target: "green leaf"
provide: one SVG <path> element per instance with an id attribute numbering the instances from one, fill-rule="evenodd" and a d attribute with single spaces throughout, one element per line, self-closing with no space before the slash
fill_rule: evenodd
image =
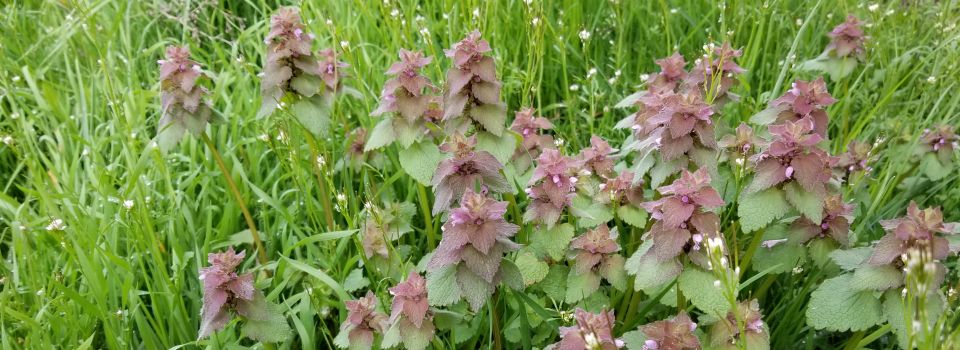
<path id="1" fill-rule="evenodd" d="M 494 292 L 495 287 L 470 270 L 465 264 L 462 263 L 457 265 L 456 280 L 462 296 L 468 303 L 473 311 L 477 311 L 482 307 Z"/>
<path id="2" fill-rule="evenodd" d="M 301 262 L 286 257 L 282 257 L 283 261 L 287 263 L 295 269 L 306 273 L 318 279 L 332 289 L 341 301 L 351 300 L 352 299 L 343 288 L 331 277 L 321 270 L 313 267 Z"/>
<path id="3" fill-rule="evenodd" d="M 790 206 L 786 200 L 783 192 L 776 188 L 770 188 L 766 190 L 749 194 L 742 194 L 738 204 L 738 214 L 742 231 L 746 233 L 754 231 L 763 227 L 777 219 L 781 218 L 790 210 Z"/>
<path id="4" fill-rule="evenodd" d="M 768 125 L 774 122 L 782 109 L 777 107 L 769 107 L 765 109 L 750 117 L 750 123 L 762 125 Z"/>
<path id="5" fill-rule="evenodd" d="M 628 350 L 637 350 L 646 349 L 644 342 L 647 340 L 647 336 L 643 332 L 638 329 L 624 333 L 621 337 L 625 344 Z"/>
<path id="6" fill-rule="evenodd" d="M 827 255 L 840 267 L 845 270 L 853 270 L 861 266 L 871 254 L 874 248 L 868 247 L 858 247 L 845 250 L 836 249 Z"/>
<path id="7" fill-rule="evenodd" d="M 613 219 L 613 214 L 611 210 L 602 204 L 578 193 L 572 200 L 571 212 L 578 217 L 577 226 L 581 228 L 591 228 L 608 222 Z"/>
<path id="8" fill-rule="evenodd" d="M 620 206 L 617 210 L 617 216 L 622 220 L 628 224 L 635 227 L 643 229 L 646 225 L 648 217 L 648 213 L 645 211 L 629 205 Z"/>
<path id="9" fill-rule="evenodd" d="M 565 299 L 567 303 L 573 304 L 592 295 L 596 291 L 599 289 L 600 281 L 600 276 L 593 272 L 589 271 L 582 273 L 578 273 L 575 269 L 571 269 L 568 274 L 567 281 L 567 287 L 565 295 Z"/>
<path id="10" fill-rule="evenodd" d="M 427 273 L 427 281 L 428 299 L 431 306 L 445 306 L 455 303 L 461 299 L 461 293 L 458 283 L 457 285 L 456 265 L 448 265 Z"/>
<path id="11" fill-rule="evenodd" d="M 290 335 L 291 331 L 286 319 L 280 306 L 270 302 L 265 299 L 262 293 L 257 292 L 253 301 L 241 303 L 237 303 L 237 312 L 244 317 L 244 321 L 241 332 L 244 336 L 265 343 L 275 343 L 284 341 Z"/>
<path id="12" fill-rule="evenodd" d="M 851 284 L 853 289 L 858 291 L 873 290 L 885 290 L 900 286 L 904 283 L 904 279 L 903 272 L 893 266 L 887 265 L 874 266 L 870 265 L 865 265 L 855 270 L 853 276 Z"/>
<path id="13" fill-rule="evenodd" d="M 389 326 L 382 338 L 380 346 L 385 349 L 394 347 L 400 344 L 401 341 L 400 322 L 392 322 Z"/>
<path id="14" fill-rule="evenodd" d="M 369 280 L 363 276 L 363 269 L 358 268 L 351 271 L 348 275 L 343 284 L 344 289 L 348 292 L 356 291 L 366 287 L 369 285 Z"/>
<path id="15" fill-rule="evenodd" d="M 955 170 L 951 167 L 943 165 L 935 153 L 928 153 L 923 156 L 920 167 L 923 173 L 932 181 L 937 181 L 951 174 Z"/>
<path id="16" fill-rule="evenodd" d="M 521 290 L 525 287 L 524 278 L 517 265 L 511 260 L 504 258 L 501 262 L 499 273 L 503 284 L 514 290 Z"/>
<path id="17" fill-rule="evenodd" d="M 626 280 L 625 259 L 620 254 L 616 254 L 606 258 L 606 259 L 600 267 L 599 274 L 610 283 L 615 289 L 623 291 L 626 287 Z"/>
<path id="18" fill-rule="evenodd" d="M 426 186 L 430 186 L 432 178 L 439 164 L 445 157 L 445 156 L 434 143 L 428 141 L 424 141 L 413 144 L 408 148 L 401 150 L 398 155 L 400 164 L 404 171 L 420 183 Z"/>
<path id="19" fill-rule="evenodd" d="M 721 288 L 719 288 L 713 283 L 718 279 L 711 273 L 692 266 L 685 267 L 678 280 L 678 285 L 683 295 L 689 299 L 694 306 L 708 314 L 721 317 L 726 314 L 730 307 L 730 303 L 723 294 Z"/>
<path id="20" fill-rule="evenodd" d="M 156 141 L 159 148 L 162 152 L 167 152 L 173 149 L 182 139 L 186 131 L 186 126 L 181 121 L 172 120 L 167 122 L 159 128 L 158 134 L 156 137 Z"/>
<path id="21" fill-rule="evenodd" d="M 570 243 L 575 234 L 573 226 L 567 223 L 564 223 L 547 229 L 543 228 L 533 231 L 530 236 L 530 249 L 541 257 L 548 256 L 554 260 L 558 261 L 563 259 Z"/>
<path id="22" fill-rule="evenodd" d="M 674 173 L 678 172 L 682 168 L 678 159 L 675 159 L 668 162 L 658 161 L 656 163 L 650 171 L 651 180 L 650 184 L 652 188 L 656 188 L 663 184 L 667 177 Z"/>
<path id="23" fill-rule="evenodd" d="M 423 134 L 423 128 L 415 123 L 408 123 L 404 118 L 394 118 L 392 124 L 395 137 L 404 148 L 410 147 L 410 145 L 419 140 Z"/>
<path id="24" fill-rule="evenodd" d="M 763 233 L 763 241 L 787 239 L 787 241 L 775 245 L 769 248 L 761 246 L 755 252 L 751 265 L 752 269 L 758 272 L 765 271 L 769 269 L 768 273 L 775 274 L 789 272 L 794 268 L 803 264 L 806 259 L 806 248 L 796 240 L 790 237 L 791 233 L 788 226 L 784 224 L 776 224 L 768 227 Z"/>
<path id="25" fill-rule="evenodd" d="M 652 240 L 647 240 L 638 249 L 625 263 L 625 268 L 628 274 L 635 276 L 634 283 L 635 290 L 644 290 L 659 286 L 671 281 L 681 273 L 681 264 L 675 259 L 663 262 L 659 261 L 652 255 L 645 254 L 652 245 Z"/>
<path id="26" fill-rule="evenodd" d="M 883 312 L 885 319 L 890 325 L 897 337 L 899 345 L 902 349 L 906 349 L 910 348 L 908 343 L 909 339 L 908 326 L 908 321 L 905 317 L 905 300 L 902 296 L 900 290 L 888 290 L 883 295 Z M 937 291 L 933 291 L 927 295 L 926 309 L 928 322 L 933 327 L 945 309 L 946 302 L 943 295 Z M 911 326 L 913 322 L 912 318 L 909 323 Z"/>
<path id="27" fill-rule="evenodd" d="M 290 80 L 290 87 L 304 97 L 311 97 L 318 93 L 323 82 L 319 77 L 308 74 L 301 74 Z"/>
<path id="28" fill-rule="evenodd" d="M 544 291 L 547 296 L 556 301 L 561 301 L 565 299 L 565 293 L 567 282 L 567 278 L 569 271 L 567 266 L 558 264 L 550 267 L 550 269 L 547 275 L 543 280 L 536 284 L 540 289 Z"/>
<path id="29" fill-rule="evenodd" d="M 839 245 L 835 240 L 821 239 L 814 239 L 808 243 L 808 254 L 809 256 L 817 266 L 823 267 L 827 267 L 831 262 L 829 255 L 839 247 Z"/>
<path id="30" fill-rule="evenodd" d="M 496 136 L 501 136 L 505 128 L 506 114 L 506 110 L 504 106 L 491 104 L 485 104 L 472 107 L 469 112 L 471 118 L 479 122 L 486 131 Z"/>
<path id="31" fill-rule="evenodd" d="M 393 128 L 391 118 L 384 118 L 376 125 L 369 135 L 364 147 L 364 152 L 380 148 L 394 142 L 395 138 L 395 134 Z"/>
<path id="32" fill-rule="evenodd" d="M 795 182 L 790 182 L 783 187 L 785 191 L 787 201 L 799 212 L 812 221 L 817 223 L 822 221 L 824 201 L 815 192 L 806 191 Z"/>
<path id="33" fill-rule="evenodd" d="M 531 285 L 544 279 L 549 271 L 549 266 L 544 262 L 539 260 L 534 253 L 528 250 L 524 250 L 516 257 L 516 264 L 520 271 L 525 285 Z"/>
<path id="34" fill-rule="evenodd" d="M 402 322 L 398 322 L 401 328 L 399 333 L 401 334 L 404 347 L 408 350 L 421 350 L 427 348 L 434 336 L 435 330 L 431 322 L 424 322 L 420 328 L 409 322 Z"/>
<path id="35" fill-rule="evenodd" d="M 517 134 L 509 131 L 501 133 L 503 135 L 498 136 L 486 131 L 477 132 L 477 149 L 488 152 L 496 158 L 501 164 L 505 164 L 510 160 L 513 155 L 517 145 Z"/>
<path id="36" fill-rule="evenodd" d="M 330 109 L 319 95 L 308 98 L 302 98 L 291 106 L 291 112 L 302 126 L 315 135 L 328 135 L 330 126 Z"/>
<path id="37" fill-rule="evenodd" d="M 814 328 L 835 331 L 856 331 L 865 330 L 881 322 L 881 309 L 880 300 L 870 291 L 857 291 L 852 288 L 853 274 L 844 274 L 824 281 L 811 295 L 806 313 L 807 323 Z"/>
<path id="38" fill-rule="evenodd" d="M 616 104 L 614 108 L 623 108 L 634 107 L 639 100 L 645 95 L 647 94 L 647 90 L 641 90 L 639 91 L 627 96 Z"/>

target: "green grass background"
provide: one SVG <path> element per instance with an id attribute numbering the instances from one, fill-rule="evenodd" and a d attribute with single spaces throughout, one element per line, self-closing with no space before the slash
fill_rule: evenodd
<path id="1" fill-rule="evenodd" d="M 843 151 L 848 141 L 886 139 L 885 145 L 915 143 L 923 129 L 938 123 L 960 124 L 958 9 L 953 1 L 866 2 L 846 1 L 541 1 L 396 1 L 327 0 L 299 3 L 304 18 L 318 39 L 316 48 L 335 46 L 350 65 L 347 84 L 363 92 L 364 99 L 339 98 L 330 137 L 313 142 L 290 118 L 254 119 L 260 101 L 258 75 L 269 15 L 286 1 L 3 1 L 0 20 L 0 136 L 10 136 L 12 144 L 0 144 L 0 338 L 1 348 L 168 348 L 182 345 L 218 348 L 252 344 L 237 337 L 234 327 L 203 343 L 195 344 L 202 296 L 198 274 L 208 252 L 243 243 L 245 224 L 208 149 L 196 138 L 188 137 L 176 151 L 164 156 L 149 146 L 159 118 L 158 61 L 167 45 L 189 45 L 197 61 L 215 78 L 210 100 L 227 121 L 208 130 L 242 189 L 273 260 L 288 256 L 341 283 L 360 259 L 355 239 L 336 239 L 293 246 L 299 241 L 328 232 L 357 228 L 364 201 L 388 194 L 416 202 L 416 184 L 394 163 L 357 172 L 318 171 L 313 154 L 323 154 L 329 167 L 344 155 L 346 133 L 356 126 L 372 127 L 377 121 L 367 115 L 375 108 L 385 71 L 401 48 L 422 50 L 437 59 L 424 73 L 437 82 L 450 64 L 441 51 L 475 28 L 491 43 L 509 112 L 530 105 L 552 120 L 568 154 L 588 144 L 591 133 L 603 136 L 616 145 L 627 135 L 611 126 L 631 111 L 611 108 L 617 101 L 637 90 L 643 73 L 656 71 L 653 60 L 678 50 L 692 61 L 708 42 L 729 41 L 745 50 L 739 63 L 747 70 L 735 91 L 743 100 L 725 108 L 717 119 L 732 127 L 765 107 L 766 101 L 783 93 L 794 78 L 813 78 L 792 65 L 817 56 L 829 41 L 825 34 L 850 12 L 868 23 L 867 61 L 849 77 L 828 86 L 839 102 L 830 107 L 832 152 Z M 859 208 L 853 228 L 863 243 L 882 235 L 876 221 L 901 215 L 909 200 L 943 207 L 948 222 L 960 219 L 960 171 L 940 181 L 903 185 L 912 155 L 880 149 L 866 192 L 870 206 Z M 272 299 L 283 303 L 298 336 L 280 347 L 327 349 L 343 316 L 342 297 L 331 286 L 304 274 L 281 273 L 260 283 Z M 773 336 L 773 348 L 835 348 L 847 343 L 852 334 L 818 332 L 803 325 L 805 298 L 818 281 L 817 276 L 802 275 L 777 278 L 762 305 Z M 425 247 L 424 217 L 414 218 L 416 233 L 405 237 L 406 244 Z M 337 192 L 347 196 L 341 213 L 327 210 Z M 370 287 L 382 292 L 397 281 L 373 280 Z M 44 229 L 55 218 L 68 225 L 62 232 Z M 488 332 L 482 331 L 466 346 L 489 343 Z M 870 346 L 892 347 L 885 337 Z M 276 141 L 282 131 L 289 142 Z M 439 343 L 453 348 L 449 338 Z"/>

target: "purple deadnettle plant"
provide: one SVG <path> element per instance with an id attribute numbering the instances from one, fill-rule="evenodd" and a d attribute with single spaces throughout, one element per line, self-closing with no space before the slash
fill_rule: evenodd
<path id="1" fill-rule="evenodd" d="M 411 271 L 406 280 L 389 289 L 390 294 L 394 297 L 391 308 L 391 314 L 389 320 L 391 325 L 385 336 L 383 347 L 390 347 L 397 344 L 389 343 L 388 339 L 392 338 L 403 342 L 405 348 L 415 350 L 424 349 L 428 347 L 435 334 L 435 329 L 431 312 L 430 313 L 425 279 L 415 272 Z"/>
<path id="2" fill-rule="evenodd" d="M 567 279 L 568 289 L 566 298 L 568 303 L 573 303 L 588 297 L 598 290 L 600 286 L 601 278 L 605 280 L 618 290 L 623 290 L 626 286 L 626 273 L 624 269 L 625 260 L 619 253 L 620 247 L 617 241 L 618 235 L 616 228 L 610 230 L 605 223 L 575 238 L 570 244 L 568 258 L 574 260 L 574 266 L 570 271 Z"/>
<path id="3" fill-rule="evenodd" d="M 918 150 L 921 157 L 921 170 L 930 180 L 937 181 L 955 172 L 953 159 L 960 139 L 954 132 L 952 126 L 944 124 L 931 129 L 925 129 L 920 141 L 919 149 Z"/>
<path id="4" fill-rule="evenodd" d="M 545 149 L 537 159 L 537 164 L 533 174 L 528 183 L 527 195 L 531 198 L 524 216 L 524 222 L 534 222 L 551 227 L 558 221 L 564 209 L 570 206 L 576 190 L 578 162 L 571 158 L 563 155 L 557 149 Z"/>
<path id="5" fill-rule="evenodd" d="M 694 332 L 697 328 L 697 324 L 693 322 L 686 312 L 682 312 L 671 318 L 653 322 L 639 327 L 639 330 L 645 339 L 639 349 L 642 350 L 696 350 L 701 349 L 701 344 Z"/>
<path id="6" fill-rule="evenodd" d="M 515 118 L 510 127 L 511 130 L 521 135 L 522 141 L 520 146 L 513 155 L 510 163 L 514 165 L 518 173 L 523 173 L 527 171 L 534 160 L 541 154 L 542 150 L 555 148 L 553 136 L 545 134 L 541 131 L 553 129 L 553 125 L 548 119 L 534 115 L 535 111 L 532 107 L 521 108 L 515 115 Z"/>
<path id="7" fill-rule="evenodd" d="M 368 291 L 364 297 L 354 300 L 349 300 L 345 302 L 348 315 L 341 325 L 339 333 L 334 340 L 335 345 L 341 348 L 358 349 L 372 349 L 374 344 L 375 335 L 379 334 L 383 334 L 385 325 L 387 321 L 387 316 L 377 309 L 378 300 L 372 291 Z"/>
<path id="8" fill-rule="evenodd" d="M 507 222 L 504 218 L 507 208 L 507 203 L 489 198 L 483 193 L 477 193 L 467 188 L 460 202 L 460 208 L 452 209 L 446 223 L 442 226 L 443 232 L 441 241 L 433 253 L 427 267 L 431 274 L 454 274 L 456 286 L 435 286 L 430 288 L 441 288 L 448 290 L 458 289 L 474 311 L 478 310 L 494 292 L 503 275 L 502 261 L 505 253 L 519 249 L 519 245 L 509 239 L 519 230 L 518 226 Z M 444 283 L 433 278 L 427 283 Z"/>
<path id="9" fill-rule="evenodd" d="M 893 264 L 899 266 L 904 264 L 902 258 L 911 248 L 929 252 L 933 260 L 942 260 L 950 254 L 951 248 L 949 241 L 945 238 L 936 234 L 955 234 L 957 223 L 944 223 L 942 213 L 939 207 L 921 209 L 912 200 L 908 207 L 907 216 L 896 219 L 880 221 L 887 233 L 876 245 L 872 254 L 866 262 L 870 265 L 880 265 Z M 939 271 L 943 273 L 943 267 L 939 265 Z"/>
<path id="10" fill-rule="evenodd" d="M 263 295 L 254 285 L 254 277 L 252 273 L 238 274 L 237 269 L 245 257 L 245 252 L 236 253 L 232 247 L 221 253 L 210 253 L 207 259 L 211 266 L 201 269 L 200 276 L 204 290 L 202 315 L 199 337 L 203 338 L 224 328 L 231 319 L 231 312 L 244 318 L 243 335 L 264 342 L 276 342 L 284 340 L 290 331 L 284 316 L 275 305 L 266 301 Z"/>
<path id="11" fill-rule="evenodd" d="M 579 162 L 584 170 L 602 177 L 606 177 L 613 174 L 614 160 L 612 154 L 618 150 L 613 148 L 602 138 L 593 134 L 590 140 L 591 146 L 583 149 L 578 156 Z"/>
<path id="12" fill-rule="evenodd" d="M 489 43 L 482 39 L 479 31 L 474 31 L 450 49 L 445 50 L 445 55 L 453 60 L 453 66 L 446 73 L 446 89 L 444 97 L 444 120 L 449 132 L 467 133 L 471 125 L 475 121 L 480 129 L 499 137 L 503 133 L 506 116 L 506 106 L 500 102 L 501 83 L 497 79 L 494 59 L 486 55 L 491 49 Z"/>
<path id="13" fill-rule="evenodd" d="M 653 243 L 650 253 L 660 261 L 673 259 L 685 250 L 693 252 L 700 251 L 703 240 L 718 236 L 719 230 L 719 218 L 716 213 L 704 209 L 723 206 L 724 202 L 716 190 L 710 186 L 710 176 L 704 168 L 692 173 L 684 170 L 679 178 L 670 185 L 661 187 L 657 191 L 665 196 L 655 201 L 647 202 L 642 205 L 657 221 L 651 228 L 647 235 L 652 239 Z"/>
<path id="14" fill-rule="evenodd" d="M 614 310 L 605 310 L 598 313 L 590 313 L 578 307 L 574 313 L 574 317 L 576 325 L 568 327 L 560 327 L 559 331 L 561 339 L 558 343 L 547 346 L 546 349 L 557 350 L 577 350 L 590 349 L 615 350 L 625 346 L 623 340 L 613 337 L 613 328 L 615 321 Z"/>
<path id="15" fill-rule="evenodd" d="M 751 118 L 751 121 L 759 124 L 766 125 L 774 123 L 793 122 L 809 117 L 814 122 L 814 131 L 823 139 L 827 139 L 828 117 L 825 108 L 837 101 L 829 93 L 822 76 L 813 81 L 798 80 L 793 83 L 792 88 L 782 96 L 770 102 L 770 106 Z"/>
<path id="16" fill-rule="evenodd" d="M 433 87 L 429 80 L 420 74 L 420 70 L 432 61 L 432 57 L 425 57 L 421 52 L 401 50 L 399 54 L 400 61 L 393 64 L 386 72 L 393 77 L 386 82 L 382 91 L 379 106 L 371 115 L 376 116 L 392 113 L 395 117 L 384 118 L 375 128 L 384 130 L 373 135 L 385 135 L 381 138 L 371 139 L 365 150 L 384 146 L 394 141 L 398 141 L 405 148 L 416 142 L 427 133 L 424 115 L 427 111 L 431 102 L 429 95 L 424 94 L 424 90 Z"/>
<path id="17" fill-rule="evenodd" d="M 711 117 L 714 113 L 712 107 L 705 102 L 699 93 L 682 93 L 669 95 L 663 98 L 664 104 L 662 109 L 654 116 L 649 119 L 647 123 L 660 124 L 663 132 L 659 133 L 659 148 L 662 159 L 665 162 L 676 159 L 682 156 L 688 156 L 696 150 L 713 150 L 717 148 L 713 122 Z"/>
<path id="18" fill-rule="evenodd" d="M 334 95 L 344 89 L 341 83 L 342 71 L 348 64 L 338 61 L 336 52 L 331 49 L 322 50 L 315 56 L 311 48 L 314 35 L 306 32 L 298 10 L 293 7 L 284 7 L 271 17 L 270 30 L 264 41 L 267 47 L 261 82 L 262 103 L 258 116 L 265 116 L 270 114 L 285 101 L 291 103 L 291 112 L 305 128 L 315 134 L 327 133 L 329 128 L 329 111 Z"/>
<path id="19" fill-rule="evenodd" d="M 747 124 L 742 122 L 735 130 L 735 134 L 729 134 L 724 136 L 717 142 L 718 146 L 725 149 L 729 149 L 741 159 L 746 159 L 756 153 L 762 144 L 762 140 L 755 136 L 753 129 Z"/>
<path id="20" fill-rule="evenodd" d="M 718 349 L 740 349 L 739 344 L 745 344 L 745 349 L 769 349 L 769 335 L 763 320 L 758 301 L 754 300 L 739 302 L 736 308 L 729 311 L 726 317 L 720 319 L 711 328 L 709 337 L 712 347 Z"/>
<path id="21" fill-rule="evenodd" d="M 849 180 L 854 174 L 861 174 L 868 173 L 873 169 L 868 165 L 871 161 L 872 152 L 872 148 L 870 144 L 864 142 L 853 140 L 847 146 L 847 151 L 841 154 L 837 163 L 834 168 L 842 173 L 844 178 Z"/>
<path id="22" fill-rule="evenodd" d="M 826 184 L 832 177 L 830 168 L 838 160 L 815 146 L 823 139 L 819 134 L 813 133 L 815 125 L 812 117 L 808 116 L 794 122 L 787 121 L 783 124 L 773 125 L 768 128 L 774 139 L 766 150 L 752 158 L 756 162 L 754 178 L 748 188 L 748 193 L 756 192 L 782 184 L 793 182 L 799 183 L 803 190 L 810 192 L 817 196 L 822 197 L 826 194 Z"/>
<path id="23" fill-rule="evenodd" d="M 476 138 L 455 134 L 453 137 L 440 146 L 440 150 L 453 156 L 440 162 L 431 182 L 434 187 L 435 199 L 433 214 L 436 215 L 449 209 L 455 198 L 462 196 L 467 189 L 483 188 L 498 193 L 511 191 L 509 185 L 499 171 L 504 167 L 495 157 L 488 152 L 475 149 L 476 145 Z"/>
<path id="24" fill-rule="evenodd" d="M 852 215 L 854 207 L 844 202 L 841 196 L 837 195 L 830 195 L 825 198 L 823 208 L 823 214 L 820 222 L 815 222 L 805 216 L 802 216 L 793 222 L 791 226 L 794 231 L 800 234 L 800 238 L 798 243 L 804 243 L 812 239 L 832 239 L 841 245 L 845 247 L 849 245 L 849 232 L 850 224 L 853 219 Z"/>
<path id="25" fill-rule="evenodd" d="M 729 100 L 737 101 L 740 97 L 728 91 L 737 83 L 736 76 L 745 72 L 734 60 L 742 56 L 743 51 L 739 49 L 733 49 L 728 41 L 719 46 L 712 44 L 708 45 L 709 52 L 696 61 L 695 65 L 684 82 L 687 89 L 696 90 L 708 96 L 713 96 L 707 100 L 721 104 Z"/>
<path id="26" fill-rule="evenodd" d="M 834 81 L 838 80 L 847 76 L 855 69 L 858 63 L 865 60 L 865 42 L 868 38 L 861 27 L 862 22 L 852 15 L 848 15 L 845 21 L 837 26 L 827 34 L 831 39 L 830 43 L 819 57 L 801 64 L 800 68 L 806 70 L 815 70 L 828 73 Z"/>
<path id="27" fill-rule="evenodd" d="M 204 132 L 208 122 L 216 121 L 215 116 L 208 101 L 203 100 L 208 93 L 206 88 L 197 83 L 206 78 L 198 63 L 190 59 L 190 50 L 186 47 L 169 46 L 166 50 L 166 56 L 164 60 L 160 60 L 161 100 L 162 116 L 158 124 L 158 132 L 157 143 L 161 150 L 165 152 L 173 148 L 182 138 L 186 131 L 198 136 Z"/>
<path id="28" fill-rule="evenodd" d="M 673 55 L 656 60 L 655 63 L 660 67 L 661 72 L 650 75 L 647 81 L 649 92 L 656 94 L 675 91 L 680 83 L 687 78 L 688 74 L 685 69 L 686 63 L 683 56 L 679 52 L 675 52 Z"/>

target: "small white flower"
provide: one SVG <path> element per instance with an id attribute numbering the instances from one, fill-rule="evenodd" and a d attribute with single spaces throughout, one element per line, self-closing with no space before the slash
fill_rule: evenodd
<path id="1" fill-rule="evenodd" d="M 324 157 L 325 156 L 319 155 L 316 160 L 318 166 L 322 168 L 323 167 L 326 165 L 326 161 Z"/>
<path id="2" fill-rule="evenodd" d="M 534 26 L 538 26 L 540 22 L 540 18 L 539 17 L 535 17 L 531 20 L 531 24 Z"/>
<path id="3" fill-rule="evenodd" d="M 127 199 L 129 200 L 124 200 L 122 204 L 124 208 L 128 210 L 132 209 L 135 203 L 133 200 L 131 200 Z"/>
<path id="4" fill-rule="evenodd" d="M 4 135 L 2 138 L 2 142 L 7 145 L 9 145 L 13 144 L 13 138 L 9 135 Z"/>
<path id="5" fill-rule="evenodd" d="M 420 29 L 419 33 L 425 37 L 428 37 L 430 34 L 430 32 L 428 28 L 424 27 Z"/>
<path id="6" fill-rule="evenodd" d="M 871 12 L 874 12 L 878 10 L 879 6 L 878 4 L 874 3 L 870 5 L 869 5 L 867 9 Z"/>
<path id="7" fill-rule="evenodd" d="M 935 76 L 929 76 L 926 80 L 928 83 L 932 84 L 936 83 L 937 79 Z"/>
<path id="8" fill-rule="evenodd" d="M 614 74 L 615 77 L 620 77 L 622 73 L 622 71 L 618 69 L 618 70 L 615 71 Z"/>
<path id="9" fill-rule="evenodd" d="M 803 24 L 803 20 L 799 18 L 797 18 L 795 22 L 795 23 L 797 26 L 801 26 Z"/>
<path id="10" fill-rule="evenodd" d="M 564 141 L 562 138 L 558 138 L 556 139 L 555 139 L 554 143 L 556 147 L 560 147 L 564 145 L 565 142 Z"/>
<path id="11" fill-rule="evenodd" d="M 650 78 L 649 74 L 641 74 L 640 77 L 641 80 L 646 81 Z"/>
<path id="12" fill-rule="evenodd" d="M 586 41 L 590 39 L 591 35 L 591 33 L 585 29 L 579 32 L 579 36 L 581 40 Z"/>
<path id="13" fill-rule="evenodd" d="M 475 8 L 472 12 L 473 17 L 478 18 L 480 16 L 480 12 L 479 8 Z"/>
<path id="14" fill-rule="evenodd" d="M 392 17 L 396 17 L 399 16 L 400 13 L 398 9 L 393 9 L 390 13 L 390 14 Z"/>
<path id="15" fill-rule="evenodd" d="M 581 87 L 577 84 L 573 84 L 568 88 L 572 91 L 578 91 L 580 88 Z"/>
<path id="16" fill-rule="evenodd" d="M 588 70 L 587 77 L 589 78 L 596 74 L 597 73 L 597 69 L 595 68 L 591 68 Z"/>
<path id="17" fill-rule="evenodd" d="M 678 11 L 678 9 L 676 8 L 672 8 L 668 11 L 672 14 L 676 14 Z"/>
<path id="18" fill-rule="evenodd" d="M 714 287 L 719 288 L 721 287 L 721 281 L 719 280 L 715 280 L 713 283 Z"/>
<path id="19" fill-rule="evenodd" d="M 324 22 L 328 25 L 333 25 L 333 21 L 329 19 L 328 19 Z"/>
<path id="20" fill-rule="evenodd" d="M 347 198 L 346 198 L 345 194 L 341 193 L 337 193 L 336 196 L 336 200 L 339 202 L 345 202 Z"/>
<path id="21" fill-rule="evenodd" d="M 45 293 L 44 289 L 41 289 L 36 292 L 37 297 L 38 296 L 43 296 Z"/>
<path id="22" fill-rule="evenodd" d="M 61 231 L 67 228 L 68 227 L 64 222 L 62 219 L 53 219 L 50 224 L 46 226 L 46 230 L 49 231 Z"/>
<path id="23" fill-rule="evenodd" d="M 616 83 L 617 80 L 616 77 L 612 77 L 608 79 L 608 84 L 612 85 Z"/>
<path id="24" fill-rule="evenodd" d="M 21 77 L 19 76 L 15 76 L 11 79 L 15 82 L 16 82 L 20 81 Z"/>
<path id="25" fill-rule="evenodd" d="M 346 49 L 348 49 L 350 46 L 350 42 L 345 40 L 341 41 L 340 40 L 340 44 L 341 48 Z"/>
<path id="26" fill-rule="evenodd" d="M 803 272 L 803 268 L 801 266 L 797 266 L 792 270 L 793 274 L 799 274 Z"/>

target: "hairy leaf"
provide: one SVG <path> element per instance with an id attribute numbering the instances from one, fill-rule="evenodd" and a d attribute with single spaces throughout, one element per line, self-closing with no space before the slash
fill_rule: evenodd
<path id="1" fill-rule="evenodd" d="M 427 141 L 412 144 L 409 148 L 401 150 L 398 155 L 400 164 L 404 171 L 420 183 L 426 186 L 430 186 L 432 178 L 440 162 L 444 159 L 444 155 L 434 143 Z"/>
<path id="2" fill-rule="evenodd" d="M 723 294 L 721 288 L 715 286 L 716 277 L 711 273 L 692 266 L 687 266 L 681 274 L 678 280 L 679 287 L 684 296 L 688 298 L 694 306 L 708 314 L 716 316 L 724 316 L 730 308 L 730 303 Z"/>
<path id="3" fill-rule="evenodd" d="M 824 281 L 812 294 L 806 312 L 807 323 L 814 328 L 836 331 L 857 331 L 867 329 L 881 322 L 881 306 L 880 301 L 872 291 L 858 291 L 853 288 L 853 274 L 844 274 Z"/>
<path id="4" fill-rule="evenodd" d="M 759 192 L 741 195 L 738 205 L 738 215 L 740 219 L 741 228 L 743 232 L 752 232 L 765 226 L 773 221 L 782 217 L 790 210 L 790 206 L 786 200 L 783 192 L 775 188 L 772 188 Z"/>

